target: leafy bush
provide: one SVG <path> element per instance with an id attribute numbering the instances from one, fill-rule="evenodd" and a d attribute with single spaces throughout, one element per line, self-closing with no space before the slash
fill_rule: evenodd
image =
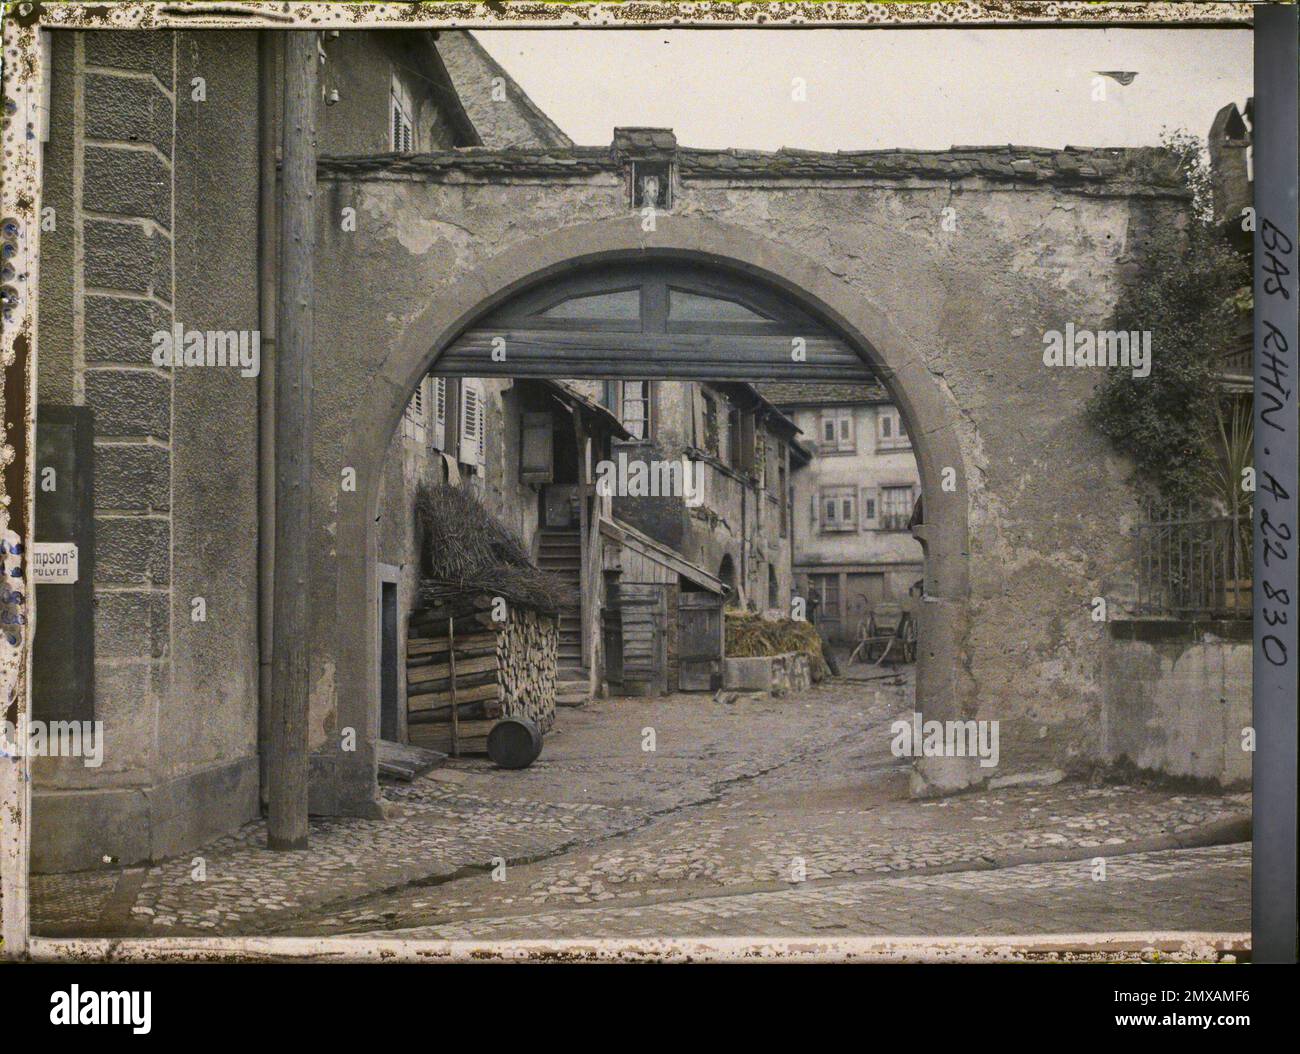
<path id="1" fill-rule="evenodd" d="M 1144 263 L 1142 280 L 1126 287 L 1116 307 L 1115 329 L 1152 332 L 1152 368 L 1148 378 L 1134 378 L 1126 371 L 1110 371 L 1090 402 L 1089 415 L 1095 426 L 1135 463 L 1141 484 L 1155 497 L 1179 506 L 1215 490 L 1220 395 L 1216 379 L 1221 354 L 1230 344 L 1243 310 L 1249 310 L 1250 263 L 1247 257 L 1233 248 L 1215 227 L 1208 206 L 1208 173 L 1198 139 L 1182 132 L 1166 138 L 1166 146 L 1179 157 L 1181 173 L 1193 195 L 1193 214 L 1182 239 L 1170 240 L 1153 248 Z"/>

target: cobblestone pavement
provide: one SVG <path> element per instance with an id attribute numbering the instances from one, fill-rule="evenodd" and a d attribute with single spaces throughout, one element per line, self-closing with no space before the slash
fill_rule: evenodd
<path id="1" fill-rule="evenodd" d="M 541 759 L 527 770 L 503 773 L 483 760 L 462 760 L 411 784 L 386 785 L 389 819 L 315 821 L 308 852 L 269 853 L 261 822 L 157 867 L 33 877 L 34 929 L 51 935 L 392 933 L 438 936 L 549 936 L 840 933 L 855 935 L 1186 928 L 1249 928 L 1249 846 L 1146 853 L 1152 839 L 1190 833 L 1249 812 L 1249 795 L 1177 794 L 1145 787 L 1070 782 L 917 802 L 906 797 L 906 767 L 889 754 L 888 722 L 911 707 L 909 681 L 897 685 L 834 683 L 793 699 L 742 697 L 729 703 L 697 695 L 655 700 L 612 700 L 561 713 Z M 1108 855 L 1108 880 L 1093 882 L 1091 860 Z"/>
<path id="2" fill-rule="evenodd" d="M 1096 865 L 1089 861 L 1029 864 L 993 870 L 803 885 L 772 892 L 744 892 L 634 904 L 620 903 L 479 919 L 373 934 L 414 939 L 508 940 L 739 936 L 773 938 L 817 935 L 902 936 L 1006 935 L 1164 930 L 1242 932 L 1250 930 L 1250 846 L 1240 844 L 1178 851 L 1132 854 L 1108 859 L 1105 878 L 1096 877 Z"/>

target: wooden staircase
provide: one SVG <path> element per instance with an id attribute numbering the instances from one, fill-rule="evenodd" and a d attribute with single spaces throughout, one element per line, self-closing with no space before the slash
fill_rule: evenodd
<path id="1" fill-rule="evenodd" d="M 560 610 L 557 682 L 557 706 L 579 706 L 589 700 L 589 674 L 582 661 L 582 622 L 580 605 L 576 604 Z M 576 528 L 543 528 L 540 539 L 538 565 L 540 569 L 561 577 L 572 586 L 575 592 L 580 591 L 582 558 L 580 531 Z"/>

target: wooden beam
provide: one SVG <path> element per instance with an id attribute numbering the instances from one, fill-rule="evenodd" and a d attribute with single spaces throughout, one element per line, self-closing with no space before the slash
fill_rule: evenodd
<path id="1" fill-rule="evenodd" d="M 315 247 L 316 135 L 314 119 L 318 90 L 317 33 L 287 30 L 284 35 L 284 62 L 277 358 L 275 362 L 276 431 L 275 436 L 276 501 L 272 683 L 268 769 L 268 849 L 303 850 L 308 846 L 309 702 L 308 635 L 311 440 L 312 338 L 314 314 L 313 259 Z"/>
<path id="2" fill-rule="evenodd" d="M 654 376 L 672 379 L 725 380 L 741 382 L 766 379 L 864 382 L 870 379 L 867 364 L 845 343 L 830 336 L 795 333 L 779 335 L 624 333 L 588 333 L 579 331 L 515 330 L 504 332 L 475 329 L 458 339 L 439 359 L 433 372 L 450 376 L 645 378 L 647 359 L 654 359 Z M 509 361 L 495 362 L 492 357 L 493 339 L 505 338 Z M 797 337 L 802 358 L 792 358 Z"/>

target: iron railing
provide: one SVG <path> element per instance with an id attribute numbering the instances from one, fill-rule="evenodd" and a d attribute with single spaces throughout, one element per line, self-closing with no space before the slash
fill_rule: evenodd
<path id="1" fill-rule="evenodd" d="M 1138 614 L 1176 617 L 1249 618 L 1252 612 L 1252 529 L 1249 515 L 1195 518 L 1187 515 L 1151 519 L 1136 526 L 1138 570 Z"/>

